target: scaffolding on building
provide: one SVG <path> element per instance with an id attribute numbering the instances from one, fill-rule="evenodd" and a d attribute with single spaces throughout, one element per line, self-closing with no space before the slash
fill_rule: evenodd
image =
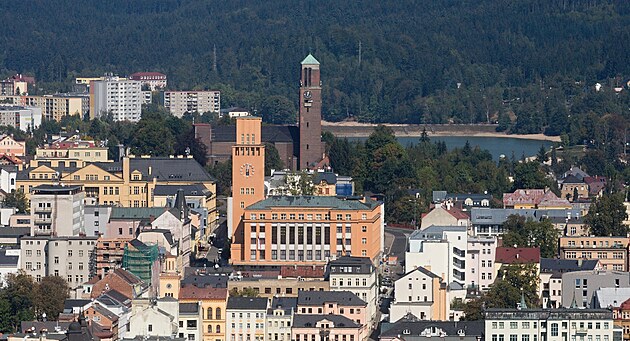
<path id="1" fill-rule="evenodd" d="M 152 277 L 155 266 L 159 256 L 158 246 L 156 244 L 150 245 L 144 245 L 135 247 L 130 245 L 125 245 L 122 264 L 123 268 L 137 276 L 148 285 L 152 285 Z"/>

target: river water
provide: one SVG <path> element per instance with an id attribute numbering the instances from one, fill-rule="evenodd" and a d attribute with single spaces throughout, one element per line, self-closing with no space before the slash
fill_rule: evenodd
<path id="1" fill-rule="evenodd" d="M 520 159 L 524 154 L 527 157 L 536 155 L 542 144 L 548 150 L 554 143 L 549 141 L 503 137 L 464 136 L 430 136 L 431 142 L 441 141 L 445 142 L 448 149 L 459 148 L 463 147 L 467 140 L 471 147 L 479 146 L 482 149 L 488 150 L 497 162 L 502 154 L 509 159 L 514 152 L 516 159 Z M 397 137 L 398 141 L 404 146 L 419 143 L 421 137 Z M 349 141 L 365 141 L 367 138 L 348 138 Z"/>

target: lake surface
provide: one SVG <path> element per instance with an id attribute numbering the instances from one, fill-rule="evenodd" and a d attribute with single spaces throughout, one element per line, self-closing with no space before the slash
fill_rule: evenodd
<path id="1" fill-rule="evenodd" d="M 517 160 L 524 155 L 527 157 L 536 155 L 542 144 L 547 149 L 551 148 L 554 142 L 548 141 L 502 137 L 466 136 L 430 136 L 431 142 L 444 141 L 448 149 L 459 148 L 463 147 L 467 140 L 471 147 L 479 146 L 482 149 L 488 150 L 492 155 L 495 161 L 498 161 L 500 156 L 503 155 L 510 159 L 513 152 Z M 397 137 L 398 141 L 404 146 L 412 144 L 418 144 L 421 137 Z M 364 141 L 368 138 L 347 138 L 351 141 Z"/>

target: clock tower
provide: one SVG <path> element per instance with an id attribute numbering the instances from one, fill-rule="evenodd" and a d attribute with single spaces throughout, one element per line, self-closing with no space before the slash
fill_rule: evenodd
<path id="1" fill-rule="evenodd" d="M 322 159 L 321 124 L 321 118 L 322 100 L 321 93 L 320 64 L 310 53 L 301 63 L 300 97 L 299 112 L 299 136 L 300 140 L 298 169 L 307 169 L 316 164 Z"/>
<path id="2" fill-rule="evenodd" d="M 232 205 L 231 226 L 229 230 L 232 239 L 231 254 L 232 263 L 244 260 L 249 248 L 249 236 L 245 234 L 243 223 L 243 214 L 246 207 L 264 199 L 264 169 L 265 149 L 261 139 L 261 125 L 262 119 L 258 117 L 249 116 L 236 118 L 236 142 L 232 149 Z"/>

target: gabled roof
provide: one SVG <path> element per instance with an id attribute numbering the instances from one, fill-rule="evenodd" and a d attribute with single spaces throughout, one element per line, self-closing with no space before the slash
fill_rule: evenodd
<path id="1" fill-rule="evenodd" d="M 274 296 L 272 300 L 271 305 L 268 310 L 270 314 L 277 309 L 283 309 L 286 315 L 292 314 L 297 308 L 298 297 L 280 297 Z"/>
<path id="2" fill-rule="evenodd" d="M 584 183 L 583 179 L 577 177 L 573 175 L 569 175 L 563 180 L 563 184 L 582 184 Z"/>
<path id="3" fill-rule="evenodd" d="M 266 310 L 268 303 L 268 299 L 263 297 L 228 297 L 227 304 L 226 308 L 232 310 Z"/>
<path id="4" fill-rule="evenodd" d="M 129 159 L 129 164 L 130 172 L 136 170 L 140 171 L 144 179 L 150 179 L 155 178 L 159 181 L 167 181 L 171 182 L 175 181 L 194 182 L 216 181 L 197 161 L 192 158 L 181 158 L 159 157 L 144 158 L 134 157 Z M 149 169 L 152 171 L 149 176 Z"/>
<path id="5" fill-rule="evenodd" d="M 137 276 L 130 272 L 121 268 L 116 268 L 113 273 L 122 279 L 126 282 L 131 285 L 141 284 L 142 280 Z"/>
<path id="6" fill-rule="evenodd" d="M 404 274 L 401 278 L 405 277 L 410 274 L 416 271 L 418 271 L 431 278 L 442 278 L 429 270 L 421 266 L 418 267 Z"/>
<path id="7" fill-rule="evenodd" d="M 315 328 L 317 323 L 324 320 L 332 322 L 335 328 L 358 328 L 360 327 L 357 323 L 350 319 L 344 316 L 331 314 L 326 315 L 298 314 L 293 317 L 293 327 L 298 328 Z"/>
<path id="8" fill-rule="evenodd" d="M 261 128 L 261 141 L 264 143 L 292 143 L 297 144 L 299 141 L 299 127 L 291 125 L 263 125 Z M 225 125 L 221 126 L 212 126 L 212 142 L 223 142 L 236 143 L 236 125 Z"/>
<path id="9" fill-rule="evenodd" d="M 497 247 L 496 252 L 495 261 L 496 263 L 511 264 L 521 264 L 540 263 L 540 248 L 523 248 L 501 247 Z"/>
<path id="10" fill-rule="evenodd" d="M 301 65 L 320 65 L 319 61 L 313 56 L 309 53 L 306 57 L 301 63 Z"/>
<path id="11" fill-rule="evenodd" d="M 329 262 L 328 267 L 330 273 L 339 274 L 347 273 L 358 274 L 370 274 L 374 272 L 375 268 L 370 258 L 366 257 L 348 256 L 343 256 Z M 346 271 L 346 268 L 351 268 L 350 271 Z"/>
<path id="12" fill-rule="evenodd" d="M 131 301 L 128 297 L 116 290 L 112 289 L 104 293 L 95 300 L 103 301 L 107 306 L 107 303 L 109 302 L 105 302 L 105 299 L 111 299 L 113 302 L 110 303 L 117 303 L 122 305 L 129 306 L 131 305 Z"/>
<path id="13" fill-rule="evenodd" d="M 298 291 L 298 306 L 321 306 L 327 303 L 336 303 L 341 306 L 365 306 L 366 302 L 362 300 L 355 294 L 349 291 Z"/>
<path id="14" fill-rule="evenodd" d="M 78 308 L 83 307 L 92 302 L 91 300 L 87 299 L 66 299 L 64 302 L 64 311 L 69 310 L 69 312 L 71 312 L 73 308 Z"/>

